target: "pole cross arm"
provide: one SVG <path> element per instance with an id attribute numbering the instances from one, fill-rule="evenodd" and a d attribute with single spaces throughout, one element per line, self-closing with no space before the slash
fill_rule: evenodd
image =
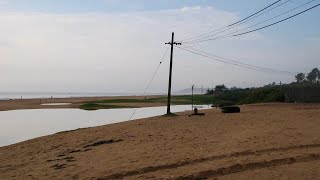
<path id="1" fill-rule="evenodd" d="M 182 45 L 182 43 L 173 42 L 173 46 L 174 45 Z M 172 45 L 172 43 L 170 42 L 166 43 L 164 44 L 167 44 Z"/>

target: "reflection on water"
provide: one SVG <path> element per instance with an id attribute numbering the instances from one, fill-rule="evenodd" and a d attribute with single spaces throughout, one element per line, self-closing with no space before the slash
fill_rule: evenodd
<path id="1" fill-rule="evenodd" d="M 0 147 L 8 145 L 38 137 L 52 134 L 63 131 L 72 130 L 80 128 L 99 126 L 109 124 L 128 121 L 133 113 L 134 109 L 112 109 L 108 110 L 86 111 L 78 109 L 39 109 L 35 110 L 24 110 L 6 111 L 0 112 Z M 138 119 L 166 114 L 166 107 L 150 107 L 148 108 L 142 108 L 136 109 L 136 113 L 132 119 Z M 192 109 L 190 105 L 182 105 L 180 106 L 172 106 L 172 112 L 179 112 Z M 210 108 L 206 104 L 203 108 Z"/>

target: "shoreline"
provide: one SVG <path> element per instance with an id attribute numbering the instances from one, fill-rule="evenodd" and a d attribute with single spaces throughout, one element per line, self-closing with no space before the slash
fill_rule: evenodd
<path id="1" fill-rule="evenodd" d="M 137 99 L 141 100 L 145 98 L 145 96 L 102 96 L 100 97 L 81 97 L 59 98 L 42 98 L 24 99 L 4 100 L 0 100 L 0 111 L 18 110 L 27 109 L 53 109 L 51 108 L 59 109 L 74 108 L 78 108 L 83 104 L 90 101 L 110 100 L 117 99 Z M 155 103 L 141 103 L 143 104 L 138 104 L 134 105 L 130 104 L 125 105 L 129 106 L 133 108 L 144 107 L 153 107 L 158 106 L 163 104 Z M 49 106 L 43 105 L 41 104 L 47 104 L 50 103 L 70 103 L 72 104 L 64 105 L 58 105 L 54 106 L 54 105 Z M 156 98 L 161 97 L 163 96 L 155 95 L 151 95 L 153 96 L 148 96 L 148 98 Z"/>
<path id="2" fill-rule="evenodd" d="M 126 109 L 114 109 L 104 110 L 97 112 L 91 112 L 78 109 L 38 109 L 16 110 L 0 112 L 0 118 L 2 120 L 2 128 L 0 128 L 0 147 L 16 144 L 25 141 L 44 136 L 52 135 L 58 133 L 66 131 L 72 131 L 83 128 L 88 128 L 120 123 L 129 121 L 155 117 L 164 116 L 166 108 L 164 105 L 160 107 L 132 108 Z M 190 111 L 191 105 L 176 105 L 172 107 L 172 113 L 178 113 Z M 202 106 L 201 109 L 207 109 L 210 107 Z M 6 129 L 12 129 L 11 131 L 7 131 Z M 22 121 L 23 126 L 19 125 Z M 36 123 L 36 126 L 32 125 Z M 5 139 L 2 137 L 8 137 Z"/>

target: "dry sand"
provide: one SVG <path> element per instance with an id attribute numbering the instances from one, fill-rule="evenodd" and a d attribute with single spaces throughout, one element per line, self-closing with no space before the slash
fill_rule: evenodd
<path id="1" fill-rule="evenodd" d="M 201 178 L 220 179 L 320 179 L 320 104 L 258 104 L 241 106 L 242 110 L 241 114 L 223 114 L 217 109 L 205 110 L 206 116 L 189 116 L 185 113 L 179 113 L 179 116 L 169 117 L 157 117 L 98 127 L 67 132 L 39 138 L 9 146 L 0 148 L 0 179 L 123 179 L 172 179 Z"/>

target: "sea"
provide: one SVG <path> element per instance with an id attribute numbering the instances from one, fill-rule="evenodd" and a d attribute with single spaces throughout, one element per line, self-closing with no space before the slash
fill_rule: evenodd
<path id="1" fill-rule="evenodd" d="M 0 92 L 0 100 L 6 100 L 21 99 L 25 99 L 44 98 L 63 98 L 82 97 L 95 97 L 114 96 L 137 96 L 142 95 L 144 94 L 134 93 L 58 93 L 38 92 L 16 92 L 12 93 L 6 92 Z M 152 95 L 158 95 L 156 94 L 149 94 Z"/>

